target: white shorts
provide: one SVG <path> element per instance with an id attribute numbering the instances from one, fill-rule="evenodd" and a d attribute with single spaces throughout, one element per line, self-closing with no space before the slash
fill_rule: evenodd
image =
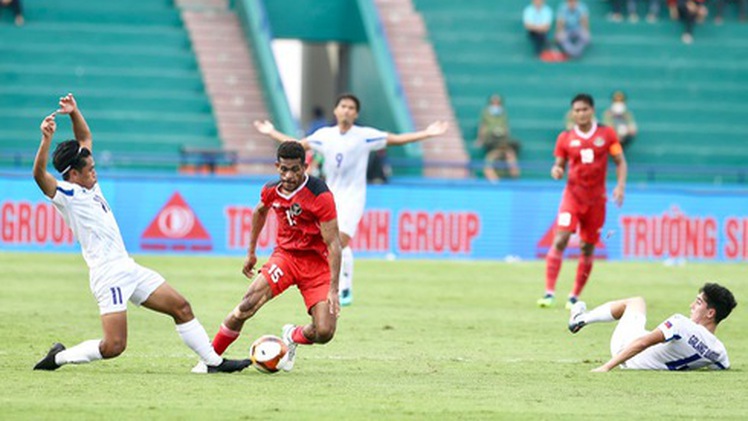
<path id="1" fill-rule="evenodd" d="M 361 200 L 347 200 L 343 199 L 338 201 L 336 197 L 336 206 L 339 231 L 346 234 L 352 238 L 355 236 L 359 224 L 363 215 L 365 205 L 365 201 Z"/>
<path id="2" fill-rule="evenodd" d="M 154 271 L 137 264 L 131 258 L 115 261 L 103 268 L 97 268 L 90 271 L 90 288 L 100 308 L 100 314 L 105 314 L 126 311 L 128 300 L 139 307 L 165 280 L 161 275 Z"/>
<path id="3" fill-rule="evenodd" d="M 646 315 L 638 311 L 626 310 L 619 321 L 611 337 L 610 344 L 611 356 L 616 356 L 628 345 L 635 340 L 647 334 L 646 325 Z"/>

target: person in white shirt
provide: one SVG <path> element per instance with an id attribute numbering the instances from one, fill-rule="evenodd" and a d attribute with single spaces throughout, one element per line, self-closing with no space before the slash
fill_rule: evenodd
<path id="1" fill-rule="evenodd" d="M 612 358 L 593 372 L 607 372 L 618 366 L 624 369 L 651 370 L 696 370 L 704 367 L 717 370 L 725 370 L 731 366 L 724 344 L 714 335 L 717 325 L 728 316 L 737 304 L 733 295 L 727 288 L 715 283 L 706 283 L 700 290 L 690 307 L 690 318 L 677 314 L 672 315 L 651 331 L 646 331 L 646 305 L 643 298 L 635 297 L 606 303 L 588 312 L 583 301 L 578 301 L 572 308 L 568 328 L 573 333 L 577 333 L 588 324 L 618 320 L 618 324 L 611 337 L 610 346 Z"/>
<path id="2" fill-rule="evenodd" d="M 335 197 L 342 250 L 342 260 L 340 278 L 340 304 L 344 306 L 352 304 L 353 254 L 349 243 L 356 233 L 358 225 L 363 215 L 366 197 L 366 175 L 369 153 L 393 145 L 402 145 L 427 139 L 431 137 L 443 135 L 448 130 L 448 124 L 443 121 L 436 121 L 421 131 L 399 134 L 388 133 L 374 128 L 358 126 L 355 122 L 360 112 L 360 100 L 352 94 L 343 94 L 338 97 L 333 112 L 337 122 L 336 126 L 320 128 L 310 135 L 300 140 L 305 149 L 313 149 L 324 157 L 323 171 L 326 183 Z M 254 121 L 255 128 L 261 133 L 269 136 L 279 142 L 294 139 L 293 137 L 277 131 L 270 121 Z"/>
<path id="3" fill-rule="evenodd" d="M 117 222 L 99 186 L 92 151 L 92 134 L 72 94 L 60 98 L 59 109 L 45 118 L 41 125 L 42 139 L 33 164 L 33 176 L 39 188 L 61 214 L 81 246 L 83 256 L 89 268 L 90 288 L 98 303 L 104 338 L 85 341 L 68 349 L 60 343 L 55 343 L 46 355 L 34 366 L 34 370 L 55 370 L 66 364 L 79 364 L 117 357 L 125 351 L 127 340 L 127 301 L 173 317 L 180 338 L 205 362 L 207 372 L 233 372 L 242 370 L 251 364 L 250 360 L 225 360 L 215 352 L 205 330 L 193 314 L 190 304 L 157 273 L 136 263 L 127 253 Z M 53 165 L 63 178 L 60 182 L 46 170 L 51 141 L 56 129 L 56 114 L 70 114 L 75 139 L 64 141 L 58 144 L 53 154 Z"/>

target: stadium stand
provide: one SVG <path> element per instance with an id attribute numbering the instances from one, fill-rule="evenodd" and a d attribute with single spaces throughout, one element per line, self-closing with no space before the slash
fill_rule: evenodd
<path id="1" fill-rule="evenodd" d="M 170 0 L 144 2 L 81 0 L 73 2 L 39 0 L 25 3 L 26 26 L 0 25 L 0 54 L 3 58 L 0 68 L 0 152 L 1 166 L 28 161 L 27 154 L 33 154 L 39 137 L 39 125 L 43 117 L 53 111 L 58 97 L 69 92 L 75 93 L 92 129 L 97 145 L 97 167 L 177 168 L 181 147 L 212 149 L 221 147 L 216 125 L 191 45 L 178 11 Z M 66 138 L 71 133 L 68 119 L 59 119 L 59 130 Z"/>
<path id="2" fill-rule="evenodd" d="M 478 114 L 491 92 L 499 92 L 504 96 L 510 115 L 513 134 L 522 141 L 521 161 L 524 175 L 546 176 L 556 135 L 561 128 L 570 97 L 583 90 L 596 96 L 598 118 L 608 105 L 612 90 L 621 89 L 628 93 L 630 107 L 635 113 L 640 131 L 636 141 L 627 153 L 630 164 L 661 179 L 668 171 L 681 172 L 688 168 L 701 168 L 719 173 L 737 171 L 748 161 L 748 120 L 743 116 L 748 115 L 748 26 L 733 21 L 717 27 L 710 21 L 697 28 L 694 45 L 683 45 L 680 40 L 681 24 L 668 20 L 666 7 L 658 23 L 612 23 L 605 19 L 609 7 L 607 2 L 587 0 L 591 13 L 592 46 L 581 60 L 559 63 L 547 63 L 536 60 L 521 24 L 521 12 L 528 0 L 414 0 L 415 8 L 423 15 L 445 76 L 449 92 L 466 142 L 471 143 L 476 134 Z M 479 151 L 471 147 L 472 158 L 479 158 Z M 555 9 L 561 0 L 547 2 Z"/>

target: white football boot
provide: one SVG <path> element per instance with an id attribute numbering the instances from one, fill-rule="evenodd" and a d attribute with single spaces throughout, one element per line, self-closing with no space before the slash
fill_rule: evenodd
<path id="1" fill-rule="evenodd" d="M 578 301 L 571 306 L 570 315 L 568 326 L 569 331 L 574 334 L 578 332 L 583 327 L 587 324 L 579 318 L 586 312 L 586 303 L 582 301 Z"/>
<path id="2" fill-rule="evenodd" d="M 292 324 L 287 324 L 283 326 L 282 333 L 282 339 L 287 346 L 288 350 L 286 354 L 280 361 L 278 365 L 281 369 L 287 372 L 292 370 L 294 365 L 296 349 L 298 344 L 294 342 L 291 336 L 296 326 Z"/>

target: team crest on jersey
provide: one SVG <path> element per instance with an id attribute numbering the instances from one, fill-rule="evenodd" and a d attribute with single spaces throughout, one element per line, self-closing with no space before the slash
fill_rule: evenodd
<path id="1" fill-rule="evenodd" d="M 301 205 L 298 203 L 293 203 L 290 208 L 291 215 L 296 216 L 300 215 L 302 211 Z"/>
<path id="2" fill-rule="evenodd" d="M 605 144 L 605 140 L 602 138 L 600 137 L 598 137 L 594 139 L 593 144 L 594 146 L 599 147 L 603 146 Z"/>
<path id="3" fill-rule="evenodd" d="M 581 144 L 580 140 L 576 139 L 575 139 L 571 141 L 569 145 L 571 147 L 579 147 Z"/>

